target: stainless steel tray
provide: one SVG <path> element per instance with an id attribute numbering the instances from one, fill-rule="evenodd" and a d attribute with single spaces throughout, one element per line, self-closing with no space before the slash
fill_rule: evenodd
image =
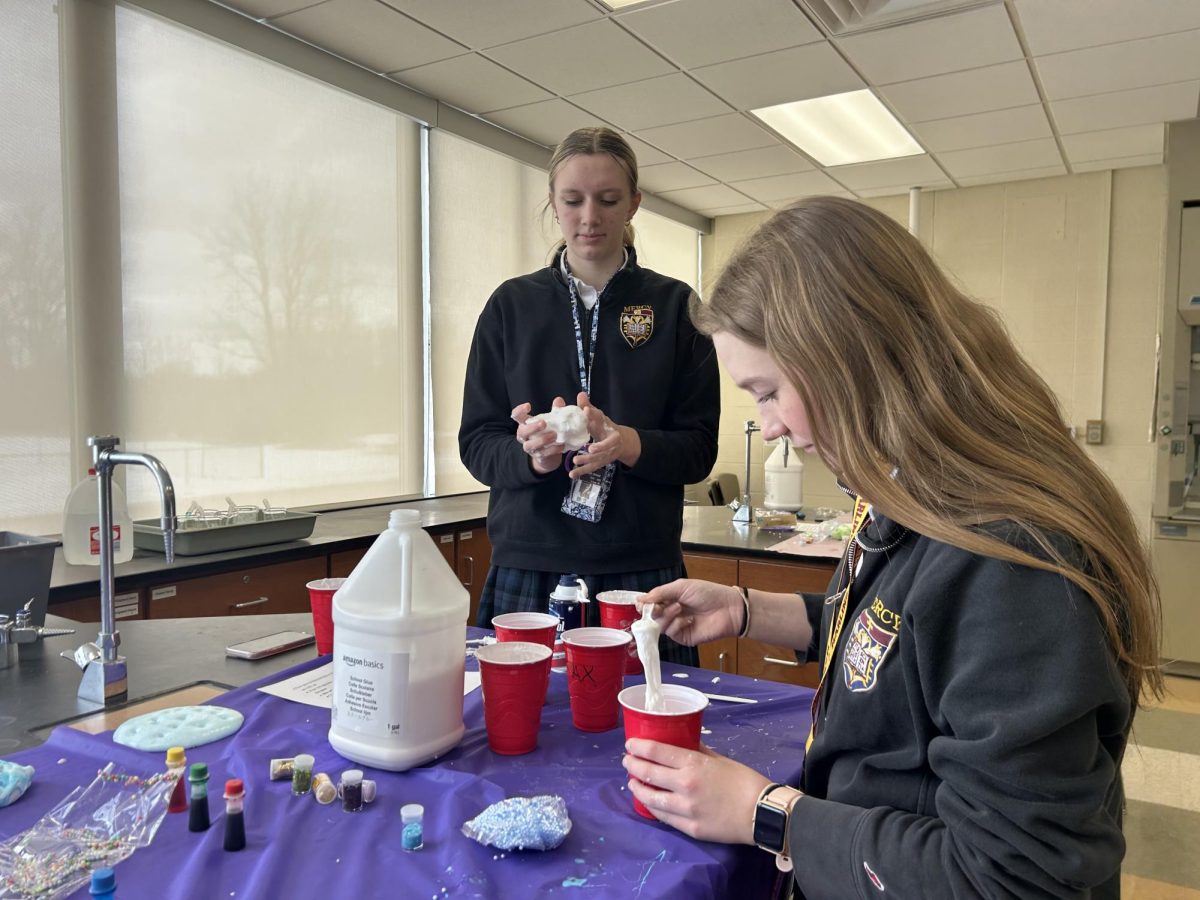
<path id="1" fill-rule="evenodd" d="M 191 556 L 249 548 L 307 538 L 311 535 L 317 518 L 316 514 L 288 511 L 284 516 L 261 521 L 227 525 L 212 528 L 177 531 L 175 535 L 175 554 L 183 556 Z M 158 518 L 134 521 L 135 547 L 160 553 L 164 552 L 161 524 Z"/>

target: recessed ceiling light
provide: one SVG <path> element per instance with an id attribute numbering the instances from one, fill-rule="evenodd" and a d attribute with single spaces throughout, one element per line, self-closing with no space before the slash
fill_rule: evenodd
<path id="1" fill-rule="evenodd" d="M 600 2 L 611 10 L 615 10 L 627 7 L 645 4 L 655 0 L 600 0 Z"/>
<path id="2" fill-rule="evenodd" d="M 874 95 L 869 89 L 856 91 L 772 106 L 750 112 L 824 166 L 835 166 L 916 155 L 924 152 L 916 141 Z"/>

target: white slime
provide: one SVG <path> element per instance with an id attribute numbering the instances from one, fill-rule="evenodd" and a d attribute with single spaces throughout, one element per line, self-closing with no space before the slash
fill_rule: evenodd
<path id="1" fill-rule="evenodd" d="M 661 689 L 661 673 L 659 649 L 660 624 L 653 619 L 653 605 L 645 605 L 642 609 L 642 617 L 631 625 L 631 631 L 636 641 L 638 655 L 644 669 L 645 683 L 644 709 L 649 712 L 666 712 L 665 704 Z"/>

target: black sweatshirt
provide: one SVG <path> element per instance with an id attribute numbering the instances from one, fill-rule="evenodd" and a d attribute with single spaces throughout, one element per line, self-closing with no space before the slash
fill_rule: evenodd
<path id="1" fill-rule="evenodd" d="M 600 523 L 589 523 L 564 514 L 559 508 L 571 485 L 564 469 L 539 477 L 516 439 L 511 409 L 529 401 L 533 414 L 548 412 L 556 395 L 572 404 L 581 388 L 570 291 L 556 263 L 529 275 L 507 281 L 495 291 L 479 317 L 467 367 L 459 445 L 462 461 L 474 477 L 491 488 L 487 523 L 493 565 L 541 571 L 605 574 L 664 568 L 681 564 L 682 486 L 705 479 L 715 462 L 720 407 L 718 373 L 712 341 L 696 332 L 686 312 L 691 289 L 684 283 L 638 266 L 631 248 L 629 265 L 617 272 L 590 313 L 578 305 L 585 344 L 590 334 L 590 316 L 600 315 L 591 380 L 590 401 L 616 423 L 638 430 L 642 455 L 633 467 L 618 466 Z M 636 341 L 635 323 L 645 319 L 648 311 L 654 321 L 649 339 L 634 346 L 622 335 L 622 319 Z"/>
<path id="2" fill-rule="evenodd" d="M 849 900 L 853 898 L 1118 898 L 1119 870 L 1125 847 L 1120 825 L 1123 795 L 1119 769 L 1132 719 L 1131 701 L 1092 600 L 1059 575 L 987 558 L 909 532 L 892 551 L 865 554 L 825 686 L 824 703 L 805 766 L 804 797 L 796 804 L 789 835 L 798 887 L 807 900 Z M 808 657 L 822 653 L 837 604 L 817 595 L 803 596 L 817 638 Z M 881 517 L 868 525 L 863 539 L 883 547 L 900 536 L 900 527 Z M 830 585 L 831 598 L 844 582 L 844 562 Z M 1005 537 L 1029 550 L 1025 540 Z"/>

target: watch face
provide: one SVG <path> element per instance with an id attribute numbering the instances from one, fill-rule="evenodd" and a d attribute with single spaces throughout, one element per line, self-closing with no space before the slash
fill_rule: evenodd
<path id="1" fill-rule="evenodd" d="M 761 848 L 777 854 L 784 850 L 786 843 L 787 813 L 783 810 L 761 801 L 756 808 L 753 839 L 756 845 Z"/>

